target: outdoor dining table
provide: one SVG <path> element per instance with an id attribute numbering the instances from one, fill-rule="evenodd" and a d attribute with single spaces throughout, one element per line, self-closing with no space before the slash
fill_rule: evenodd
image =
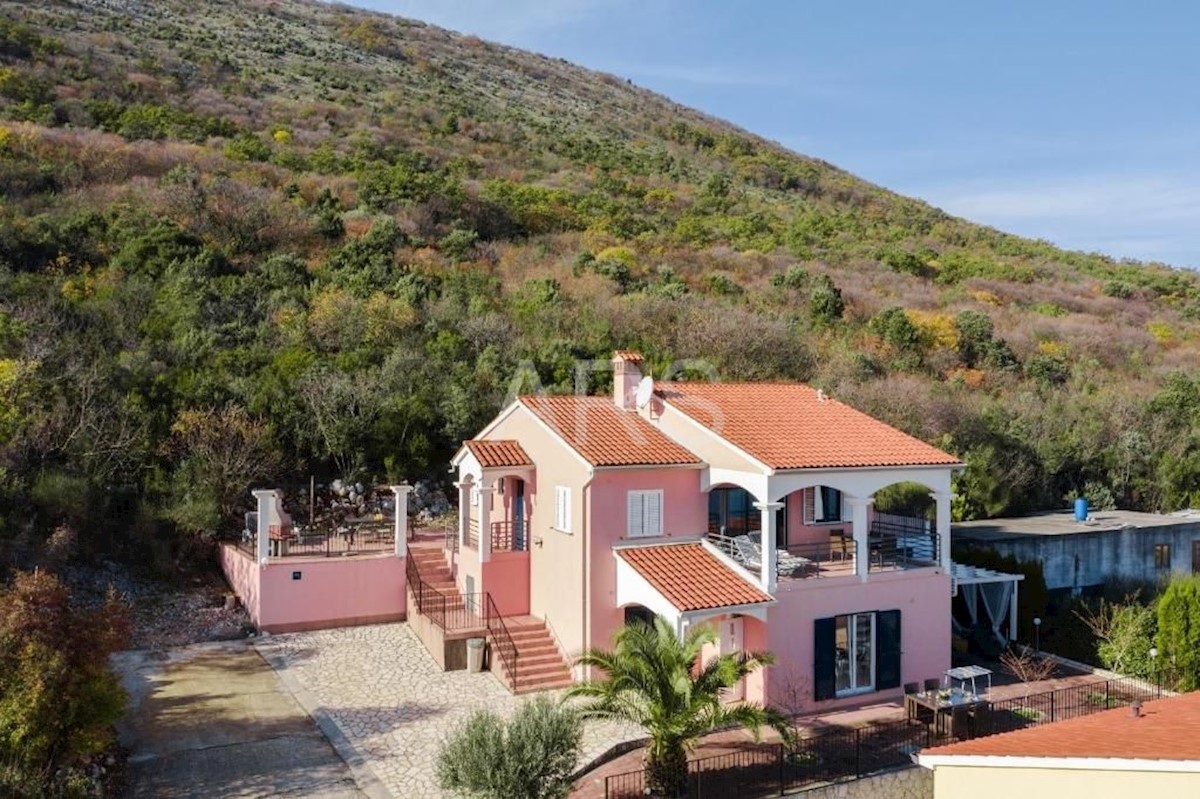
<path id="1" fill-rule="evenodd" d="M 975 694 L 958 689 L 914 693 L 905 696 L 905 709 L 908 718 L 919 718 L 923 715 L 929 715 L 932 719 L 931 723 L 937 734 L 955 737 L 965 736 L 965 730 L 955 730 L 953 722 L 954 710 L 958 708 L 965 708 L 968 717 L 987 704 L 987 700 Z M 922 708 L 926 714 L 921 713 Z"/>

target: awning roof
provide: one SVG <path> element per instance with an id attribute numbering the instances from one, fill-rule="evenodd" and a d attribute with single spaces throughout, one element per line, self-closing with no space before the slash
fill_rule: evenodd
<path id="1" fill-rule="evenodd" d="M 756 615 L 776 601 L 738 566 L 705 542 L 689 541 L 617 548 L 614 553 L 617 563 L 617 602 L 618 606 L 641 605 L 675 623 L 695 621 L 728 612 Z"/>
<path id="2" fill-rule="evenodd" d="M 1024 579 L 1024 575 L 1004 573 L 980 567 L 973 566 L 952 561 L 951 575 L 953 582 L 958 585 L 964 585 L 1010 581 L 1016 582 Z"/>

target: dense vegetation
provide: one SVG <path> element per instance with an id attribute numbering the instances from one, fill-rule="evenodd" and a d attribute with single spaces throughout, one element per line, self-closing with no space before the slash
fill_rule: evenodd
<path id="1" fill-rule="evenodd" d="M 21 556 L 57 524 L 79 530 L 85 546 L 135 544 L 167 561 L 191 534 L 220 527 L 253 483 L 309 472 L 395 479 L 443 472 L 448 453 L 489 418 L 513 389 L 571 390 L 577 359 L 605 358 L 616 347 L 641 348 L 658 372 L 681 359 L 708 359 L 724 377 L 802 379 L 965 458 L 956 513 L 971 518 L 1055 506 L 1076 492 L 1127 507 L 1168 510 L 1200 501 L 1200 383 L 1181 370 L 1196 358 L 1200 285 L 1193 273 L 1072 252 L 967 223 L 679 106 L 616 78 L 405 20 L 300 0 L 49 0 L 35 4 L 0 0 L 0 540 L 0 552 Z"/>

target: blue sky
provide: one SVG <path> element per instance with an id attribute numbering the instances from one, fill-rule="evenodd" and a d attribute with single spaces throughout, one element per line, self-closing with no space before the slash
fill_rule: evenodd
<path id="1" fill-rule="evenodd" d="M 610 72 L 901 193 L 919 197 L 953 214 L 1067 247 L 1200 268 L 1200 63 L 1194 43 L 1200 26 L 1200 4 L 1158 1 L 1056 0 L 859 2 L 688 0 L 353 0 L 355 5 L 383 10 Z"/>

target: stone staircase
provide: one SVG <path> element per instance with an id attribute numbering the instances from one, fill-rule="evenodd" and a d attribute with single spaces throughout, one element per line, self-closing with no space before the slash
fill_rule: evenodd
<path id="1" fill-rule="evenodd" d="M 520 694 L 568 687 L 572 682 L 570 671 L 544 621 L 531 616 L 505 618 L 505 623 L 517 649 L 515 693 Z M 502 680 L 508 677 L 507 671 L 496 657 L 495 661 L 503 675 Z"/>
<path id="2" fill-rule="evenodd" d="M 524 615 L 504 618 L 505 625 L 512 638 L 517 651 L 515 693 L 520 694 L 568 687 L 572 682 L 568 665 L 560 654 L 556 643 L 544 622 L 536 617 Z M 423 580 L 448 598 L 447 609 L 451 611 L 463 608 L 462 596 L 446 563 L 442 548 L 438 546 L 410 546 L 408 553 L 415 563 Z M 492 668 L 505 685 L 510 684 L 509 675 L 500 657 L 493 651 Z"/>

